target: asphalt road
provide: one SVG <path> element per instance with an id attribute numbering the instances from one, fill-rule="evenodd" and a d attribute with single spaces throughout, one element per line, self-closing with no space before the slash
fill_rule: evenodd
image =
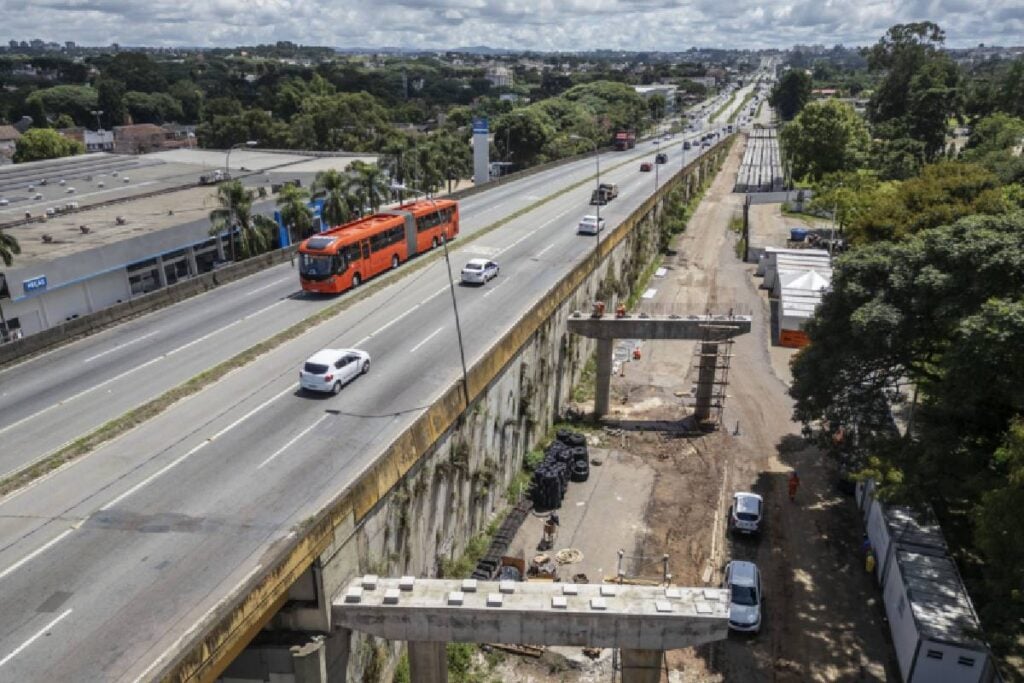
<path id="1" fill-rule="evenodd" d="M 209 610 L 263 565 L 294 527 L 345 486 L 461 372 L 444 263 L 437 262 L 354 304 L 347 312 L 285 344 L 86 457 L 0 501 L 0 680 L 138 680 L 153 672 Z M 29 381 L 53 382 L 58 362 L 70 369 L 92 357 L 106 369 L 80 381 L 74 413 L 117 403 L 127 391 L 129 407 L 160 381 L 170 385 L 206 366 L 308 313 L 317 303 L 287 297 L 297 289 L 295 274 L 284 265 L 25 364 L 37 371 L 0 375 L 5 392 Z M 595 239 L 574 233 L 579 216 L 590 212 L 588 186 L 563 195 L 471 244 L 453 249 L 453 268 L 474 256 L 494 257 L 503 267 L 500 277 L 481 288 L 457 288 L 468 363 L 472 363 L 541 295 L 594 247 Z M 319 348 L 356 345 L 373 355 L 373 368 L 337 396 L 311 397 L 297 392 L 297 365 Z M 590 173 L 585 162 L 509 188 L 505 199 L 485 199 L 471 212 L 464 201 L 464 234 L 491 222 L 551 191 L 556 177 L 566 183 Z M 637 173 L 638 161 L 601 175 L 620 186 L 620 197 L 601 210 L 613 227 L 654 190 L 654 174 Z M 73 413 L 41 403 L 50 417 L 28 417 L 21 426 L 42 419 L 54 430 Z M 675 142 L 663 169 L 678 169 L 680 145 Z M 178 330 L 166 343 L 160 333 L 132 343 L 137 337 L 168 328 Z M 0 435 L 6 445 L 19 425 Z M 129 373 L 95 390 L 93 385 Z M 606 155 L 605 162 L 633 155 Z M 218 330 L 236 320 L 229 333 Z M 191 323 L 172 328 L 183 317 Z"/>

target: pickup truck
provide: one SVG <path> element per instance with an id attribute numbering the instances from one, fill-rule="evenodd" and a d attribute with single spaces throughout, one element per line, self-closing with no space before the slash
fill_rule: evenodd
<path id="1" fill-rule="evenodd" d="M 618 188 L 616 184 L 608 183 L 601 183 L 597 189 L 593 190 L 590 201 L 590 205 L 599 205 L 606 204 L 610 201 L 618 196 Z"/>

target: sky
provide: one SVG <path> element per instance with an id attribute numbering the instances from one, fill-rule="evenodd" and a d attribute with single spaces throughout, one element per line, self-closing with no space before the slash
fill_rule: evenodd
<path id="1" fill-rule="evenodd" d="M 438 49 L 482 45 L 519 50 L 564 51 L 607 49 L 678 51 L 692 47 L 735 48 L 787 48 L 795 44 L 864 45 L 875 43 L 891 25 L 931 19 L 945 29 L 948 47 L 967 47 L 979 44 L 1010 46 L 1024 44 L 1024 0 L 691 0 L 339 0 L 0 0 L 0 41 L 40 39 L 62 42 L 70 39 L 84 45 L 231 47 L 288 40 L 302 44 L 335 47 L 400 47 Z"/>

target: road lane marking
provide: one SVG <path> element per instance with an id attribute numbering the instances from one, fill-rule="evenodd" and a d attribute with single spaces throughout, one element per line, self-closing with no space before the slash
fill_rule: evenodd
<path id="1" fill-rule="evenodd" d="M 267 311 L 276 306 L 286 302 L 281 300 L 242 318 L 238 319 L 194 340 L 123 372 L 102 382 L 47 407 L 33 414 L 27 416 L 0 429 L 0 434 L 38 417 L 54 409 L 76 400 L 87 394 L 91 393 L 123 378 L 191 347 L 209 338 L 243 322 L 249 318 Z"/>
<path id="2" fill-rule="evenodd" d="M 243 422 L 259 411 L 286 394 L 294 391 L 294 387 L 289 386 L 263 403 L 257 406 L 244 415 L 174 460 L 159 470 L 135 485 L 100 508 L 101 511 L 109 510 L 188 458 L 218 438 Z"/>
<path id="3" fill-rule="evenodd" d="M 290 440 L 274 453 L 256 467 L 256 469 L 260 469 L 273 460 L 316 427 L 331 415 L 325 414 L 318 419 L 318 420 L 298 434 Z"/>
<path id="4" fill-rule="evenodd" d="M 247 291 L 244 296 L 251 296 L 257 293 L 265 290 L 275 286 L 281 283 L 292 279 L 292 276 L 287 276 L 289 277 L 280 278 L 260 287 Z"/>
<path id="5" fill-rule="evenodd" d="M 94 360 L 144 340 L 157 334 L 161 330 L 157 329 L 147 334 L 141 336 L 133 340 L 115 346 L 107 350 L 84 359 L 83 363 L 88 363 Z"/>
<path id="6" fill-rule="evenodd" d="M 443 330 L 443 327 L 439 327 L 432 333 L 411 349 L 410 349 L 409 353 L 414 353 L 420 348 Z"/>
<path id="7" fill-rule="evenodd" d="M 420 307 L 421 304 L 417 304 L 379 328 L 368 335 L 367 339 L 376 336 L 396 323 Z"/>
<path id="8" fill-rule="evenodd" d="M 7 568 L 0 572 L 0 580 L 5 578 L 25 564 L 44 552 L 75 530 L 70 528 L 60 534 Z"/>
<path id="9" fill-rule="evenodd" d="M 484 294 L 482 298 L 486 298 L 502 287 L 504 285 L 510 281 L 510 280 L 506 278 L 500 283 L 490 288 L 488 292 Z"/>
<path id="10" fill-rule="evenodd" d="M 552 243 L 543 248 L 540 252 L 538 252 L 534 258 L 538 258 L 539 259 L 545 253 L 549 250 L 555 246 L 555 245 L 556 244 Z"/>
<path id="11" fill-rule="evenodd" d="M 39 638 L 48 632 L 71 613 L 73 609 L 69 608 L 42 628 L 8 655 L 0 660 L 0 667 L 2 667 L 28 647 Z"/>

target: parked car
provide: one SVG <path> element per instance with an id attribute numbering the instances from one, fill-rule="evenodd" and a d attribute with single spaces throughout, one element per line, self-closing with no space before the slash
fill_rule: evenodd
<path id="1" fill-rule="evenodd" d="M 668 157 L 666 153 L 658 153 L 655 158 L 655 162 L 658 164 L 663 164 L 667 163 Z"/>
<path id="2" fill-rule="evenodd" d="M 465 284 L 478 284 L 483 285 L 489 280 L 498 276 L 499 271 L 499 267 L 497 263 L 484 259 L 477 258 L 469 260 L 461 271 L 461 282 Z"/>
<path id="3" fill-rule="evenodd" d="M 582 234 L 597 235 L 605 226 L 605 219 L 592 215 L 585 215 L 580 221 L 577 228 L 577 233 Z"/>
<path id="4" fill-rule="evenodd" d="M 364 351 L 356 349 L 324 349 L 311 356 L 303 365 L 299 372 L 300 388 L 313 391 L 339 393 L 343 386 L 358 376 L 367 373 L 370 367 L 370 355 Z"/>
<path id="5" fill-rule="evenodd" d="M 640 172 L 649 172 L 653 170 L 653 165 L 649 162 L 642 162 L 640 166 Z"/>
<path id="6" fill-rule="evenodd" d="M 760 573 L 757 566 L 752 562 L 735 560 L 726 564 L 723 586 L 730 590 L 729 620 L 728 625 L 731 630 L 747 633 L 758 633 L 761 627 L 763 598 Z"/>
<path id="7" fill-rule="evenodd" d="M 760 495 L 748 492 L 736 492 L 733 496 L 732 504 L 729 511 L 728 526 L 730 531 L 737 533 L 755 534 L 760 533 L 763 516 L 763 500 Z"/>

